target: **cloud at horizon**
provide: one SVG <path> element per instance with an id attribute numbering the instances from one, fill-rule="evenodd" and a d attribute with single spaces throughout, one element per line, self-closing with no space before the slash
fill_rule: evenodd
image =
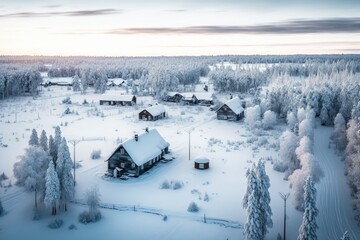
<path id="1" fill-rule="evenodd" d="M 21 12 L 5 14 L 0 14 L 0 18 L 28 18 L 47 17 L 57 17 L 59 16 L 76 17 L 93 16 L 106 15 L 122 13 L 124 11 L 120 9 L 97 9 L 95 10 L 85 10 L 69 11 L 49 12 Z"/>

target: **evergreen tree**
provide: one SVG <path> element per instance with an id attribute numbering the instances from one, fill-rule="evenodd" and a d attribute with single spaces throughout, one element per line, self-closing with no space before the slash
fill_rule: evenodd
<path id="1" fill-rule="evenodd" d="M 3 209 L 1 198 L 0 201 L 0 215 L 1 217 L 4 213 L 4 207 Z"/>
<path id="2" fill-rule="evenodd" d="M 56 169 L 58 176 L 60 184 L 60 204 L 64 206 L 64 210 L 67 211 L 67 207 L 66 203 L 73 198 L 74 192 L 74 181 L 71 171 L 72 173 L 72 160 L 70 156 L 70 153 L 68 148 L 67 143 L 65 138 L 63 138 L 59 147 L 58 152 L 56 165 Z"/>
<path id="3" fill-rule="evenodd" d="M 80 84 L 80 80 L 78 75 L 76 74 L 73 78 L 73 83 L 72 88 L 73 86 L 73 91 L 76 92 L 81 90 Z"/>
<path id="4" fill-rule="evenodd" d="M 245 209 L 249 206 L 248 205 L 249 198 L 253 190 L 257 191 L 257 182 L 255 169 L 255 165 L 252 165 L 252 168 L 247 170 L 246 174 L 247 182 L 247 187 L 243 200 L 242 204 L 244 209 Z"/>
<path id="5" fill-rule="evenodd" d="M 40 137 L 40 142 L 39 140 L 40 145 L 45 152 L 48 152 L 48 138 L 47 138 L 45 130 L 42 130 Z"/>
<path id="6" fill-rule="evenodd" d="M 54 156 L 55 166 L 56 168 L 56 158 L 57 160 L 59 146 L 62 140 L 61 134 L 61 130 L 59 126 L 56 126 L 55 129 L 54 146 L 53 151 L 52 149 Z"/>
<path id="7" fill-rule="evenodd" d="M 55 165 L 56 164 L 57 154 L 57 150 L 56 148 L 54 139 L 52 135 L 50 135 L 49 138 L 49 154 L 52 158 Z"/>
<path id="8" fill-rule="evenodd" d="M 304 203 L 305 201 L 304 207 L 304 211 L 302 223 L 300 227 L 299 232 L 298 240 L 317 240 L 317 238 L 316 231 L 318 227 L 316 222 L 316 218 L 318 214 L 318 210 L 316 207 L 316 190 L 312 177 L 309 176 L 306 180 L 304 187 Z"/>
<path id="9" fill-rule="evenodd" d="M 345 232 L 341 238 L 339 239 L 342 240 L 350 240 L 350 237 L 348 231 L 345 231 Z"/>
<path id="10" fill-rule="evenodd" d="M 244 226 L 244 233 L 245 239 L 252 240 L 260 240 L 264 239 L 261 233 L 261 223 L 258 198 L 255 190 L 252 190 L 252 191 L 248 199 L 248 203 L 246 209 L 246 222 Z"/>
<path id="11" fill-rule="evenodd" d="M 49 161 L 49 166 L 47 170 L 46 179 L 45 177 L 46 182 L 45 186 L 46 186 L 44 202 L 46 207 L 48 208 L 52 207 L 52 215 L 56 215 L 56 207 L 59 202 L 60 194 L 60 185 L 57 173 L 56 174 L 55 167 L 53 161 Z"/>
<path id="12" fill-rule="evenodd" d="M 270 205 L 271 198 L 270 195 L 269 191 L 270 185 L 270 180 L 266 173 L 265 169 L 265 165 L 263 161 L 259 160 L 256 170 L 257 182 L 257 187 L 259 190 L 259 206 L 258 206 L 260 222 L 260 230 L 263 239 L 268 231 L 267 228 L 272 228 L 273 224 L 271 217 L 272 215 L 272 211 Z"/>
<path id="13" fill-rule="evenodd" d="M 30 135 L 29 146 L 38 146 L 39 144 L 39 140 L 37 132 L 34 128 L 32 131 L 31 137 Z"/>

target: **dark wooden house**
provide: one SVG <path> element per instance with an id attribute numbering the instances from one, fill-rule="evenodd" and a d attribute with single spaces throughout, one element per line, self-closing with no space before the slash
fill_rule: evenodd
<path id="1" fill-rule="evenodd" d="M 212 93 L 194 93 L 195 96 L 197 100 L 197 102 L 199 105 L 208 106 L 212 105 L 214 102 L 213 103 L 213 98 Z"/>
<path id="2" fill-rule="evenodd" d="M 159 119 L 162 119 L 166 117 L 166 111 L 164 106 L 159 104 L 160 105 L 154 105 L 143 110 L 139 113 L 139 118 L 140 120 L 151 121 L 155 121 Z"/>
<path id="3" fill-rule="evenodd" d="M 137 177 L 152 167 L 164 157 L 164 155 L 168 153 L 169 149 L 169 143 L 165 141 L 155 128 L 151 130 L 146 130 L 146 132 L 140 135 L 136 135 L 132 138 L 127 140 L 120 145 L 107 160 L 108 166 L 108 173 L 116 177 L 119 177 L 126 172 L 130 175 Z"/>
<path id="4" fill-rule="evenodd" d="M 180 102 L 183 98 L 183 97 L 180 93 L 176 92 L 168 92 L 166 96 L 165 96 L 163 100 L 169 102 Z"/>
<path id="5" fill-rule="evenodd" d="M 218 120 L 230 120 L 235 121 L 239 120 L 244 117 L 244 109 L 242 106 L 241 100 L 237 97 L 231 99 L 224 104 L 217 110 L 216 111 Z"/>
<path id="6" fill-rule="evenodd" d="M 132 95 L 115 95 L 113 96 L 104 96 L 103 99 L 100 100 L 100 105 L 118 105 L 127 106 L 131 106 L 136 104 L 136 96 Z"/>

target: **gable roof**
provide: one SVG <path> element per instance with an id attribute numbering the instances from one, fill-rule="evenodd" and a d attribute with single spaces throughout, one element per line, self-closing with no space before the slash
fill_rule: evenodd
<path id="1" fill-rule="evenodd" d="M 238 97 L 234 97 L 236 98 L 231 99 L 221 106 L 217 111 L 223 107 L 225 105 L 229 107 L 234 113 L 238 115 L 239 114 L 243 112 L 244 110 L 241 104 L 241 102 L 239 98 Z"/>
<path id="2" fill-rule="evenodd" d="M 126 140 L 122 145 L 127 152 L 130 156 L 136 165 L 140 166 L 156 157 L 161 154 L 162 150 L 169 146 L 169 143 L 165 141 L 161 135 L 160 135 L 156 129 L 153 129 L 138 136 L 138 142 L 133 138 Z"/>
<path id="3" fill-rule="evenodd" d="M 143 110 L 149 111 L 148 112 L 153 116 L 157 116 L 165 112 L 166 112 L 165 107 L 163 105 L 159 104 L 158 105 L 154 105 Z"/>
<path id="4" fill-rule="evenodd" d="M 168 91 L 167 96 L 172 97 L 173 97 L 178 94 L 181 95 L 179 92 L 169 92 Z"/>
<path id="5" fill-rule="evenodd" d="M 131 102 L 134 96 L 135 97 L 134 95 L 133 95 L 106 95 L 105 97 L 104 95 L 102 99 L 101 97 L 101 100 L 112 101 L 120 101 Z"/>
<path id="6" fill-rule="evenodd" d="M 200 101 L 202 100 L 211 101 L 213 100 L 212 93 L 207 93 L 203 92 L 201 93 L 194 93 L 195 97 Z"/>

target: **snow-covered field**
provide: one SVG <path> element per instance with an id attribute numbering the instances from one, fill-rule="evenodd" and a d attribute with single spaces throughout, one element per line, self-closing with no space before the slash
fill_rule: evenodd
<path id="1" fill-rule="evenodd" d="M 266 239 L 276 239 L 277 233 L 282 233 L 283 221 L 283 202 L 278 192 L 291 192 L 287 181 L 283 181 L 283 173 L 274 172 L 271 159 L 277 159 L 278 139 L 284 127 L 281 123 L 274 130 L 250 132 L 242 122 L 218 121 L 214 112 L 203 106 L 183 106 L 171 103 L 165 104 L 168 114 L 168 119 L 151 122 L 138 120 L 138 112 L 148 104 L 156 102 L 150 97 L 139 97 L 137 106 L 131 107 L 99 106 L 99 100 L 104 95 L 89 93 L 83 95 L 68 90 L 64 87 L 52 87 L 43 90 L 39 98 L 23 97 L 13 98 L 0 102 L 0 143 L 0 173 L 4 172 L 11 179 L 12 187 L 0 187 L 0 196 L 7 214 L 0 218 L 0 239 L 23 239 L 31 236 L 31 239 L 97 239 L 101 238 L 148 239 L 243 239 L 243 225 L 245 221 L 245 211 L 241 204 L 246 188 L 245 170 L 261 158 L 267 159 L 266 169 L 271 181 L 270 191 L 274 225 Z M 17 156 L 23 154 L 33 128 L 40 133 L 43 128 L 49 136 L 57 125 L 61 126 L 62 135 L 68 140 L 76 139 L 81 141 L 76 147 L 76 161 L 83 165 L 76 170 L 76 199 L 81 202 L 85 191 L 93 185 L 98 186 L 101 196 L 103 220 L 95 224 L 83 225 L 76 220 L 78 215 L 85 207 L 78 203 L 71 204 L 68 212 L 59 214 L 55 217 L 50 215 L 50 210 L 44 209 L 40 221 L 32 221 L 33 195 L 14 185 L 13 164 L 18 161 Z M 323 168 L 325 176 L 318 185 L 319 228 L 318 233 L 319 239 L 338 239 L 348 229 L 353 240 L 360 235 L 359 229 L 354 221 L 349 193 L 345 177 L 342 173 L 343 164 L 328 146 L 331 129 L 319 126 L 315 131 L 315 156 Z M 133 137 L 135 133 L 143 133 L 146 127 L 158 129 L 159 133 L 170 143 L 170 150 L 175 158 L 171 163 L 160 163 L 139 178 L 132 178 L 127 181 L 103 177 L 107 167 L 106 159 L 115 149 L 120 141 Z M 303 214 L 294 209 L 291 194 L 287 210 L 287 239 L 296 239 Z M 207 156 L 210 160 L 210 169 L 201 171 L 194 168 L 192 159 L 199 155 Z M 182 182 L 184 187 L 176 190 L 159 188 L 164 180 Z M 46 226 L 54 219 L 62 219 L 65 223 L 60 229 L 52 230 Z M 187 207 L 192 200 L 200 207 L 199 213 L 187 213 Z M 90 152 L 101 149 L 101 158 L 93 161 L 90 157 Z M 191 133 L 191 161 L 188 157 L 188 149 L 189 129 Z M 69 95 L 73 104 L 63 104 L 62 100 Z M 78 229 L 72 231 L 67 228 L 74 223 Z M 68 106 L 73 114 L 63 114 Z M 107 91 L 109 95 L 120 94 L 114 91 Z M 209 201 L 203 201 L 206 193 L 209 197 Z M 89 105 L 83 105 L 84 98 L 88 101 Z M 74 148 L 69 144 L 72 156 Z M 167 216 L 167 220 L 163 221 L 163 216 Z M 204 215 L 207 220 L 204 224 Z"/>

